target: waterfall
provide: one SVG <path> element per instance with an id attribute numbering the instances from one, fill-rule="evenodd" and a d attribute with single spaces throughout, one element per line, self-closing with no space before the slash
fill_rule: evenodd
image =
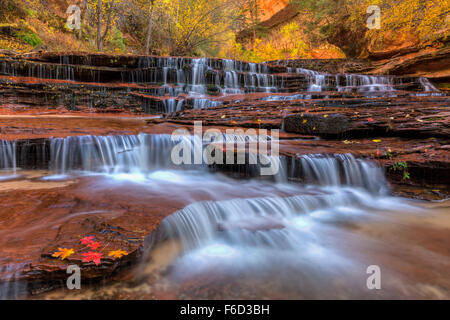
<path id="1" fill-rule="evenodd" d="M 304 155 L 292 161 L 298 161 L 300 168 L 296 168 L 296 163 L 292 164 L 288 176 L 295 178 L 300 174 L 305 182 L 327 186 L 349 186 L 362 188 L 374 194 L 386 194 L 387 190 L 387 183 L 383 171 L 372 162 L 360 159 L 356 159 L 352 154 L 336 154 L 332 156 L 319 155 Z"/>
<path id="2" fill-rule="evenodd" d="M 177 166 L 172 163 L 171 156 L 172 149 L 180 142 L 172 140 L 172 136 L 167 134 L 156 135 L 148 134 L 133 135 L 101 136 L 72 136 L 64 138 L 51 138 L 49 144 L 49 169 L 59 174 L 64 174 L 74 170 L 109 173 L 134 172 L 144 173 L 163 168 L 173 168 L 184 169 L 186 166 Z M 327 186 L 348 186 L 361 188 L 373 194 L 386 194 L 386 182 L 382 170 L 369 161 L 358 159 L 349 154 L 321 155 L 305 155 L 287 159 L 283 157 L 275 157 L 254 153 L 256 143 L 260 141 L 271 141 L 270 135 L 264 138 L 259 136 L 236 134 L 223 134 L 222 139 L 223 143 L 229 143 L 240 144 L 248 154 L 245 164 L 251 170 L 252 166 L 257 165 L 258 167 L 276 164 L 276 168 L 280 168 L 274 177 L 277 182 L 285 182 L 289 179 L 302 181 L 311 184 Z M 16 172 L 18 150 L 15 142 L 0 140 L 0 168 Z M 204 143 L 201 137 L 186 135 L 181 138 L 182 145 L 193 152 Z M 26 158 L 37 166 L 41 163 L 48 163 L 43 159 L 32 159 L 28 153 Z M 45 158 L 45 148 L 36 151 L 36 156 Z"/>
<path id="3" fill-rule="evenodd" d="M 172 149 L 177 142 L 172 141 L 170 135 L 160 135 L 138 134 L 140 135 L 120 136 L 78 136 L 63 138 L 55 138 L 50 141 L 50 168 L 57 173 L 65 173 L 75 170 L 79 170 L 91 172 L 118 173 L 127 172 L 146 172 L 160 168 L 170 168 L 174 167 L 171 161 L 171 155 Z M 182 139 L 182 143 L 192 145 L 195 137 L 187 136 Z"/>
<path id="4" fill-rule="evenodd" d="M 309 95 L 297 94 L 293 95 L 275 96 L 277 95 L 265 97 L 260 100 L 269 101 L 287 101 L 291 100 L 308 99 L 312 96 Z"/>
<path id="5" fill-rule="evenodd" d="M 201 58 L 199 59 L 193 59 L 192 62 L 192 76 L 190 88 L 190 92 L 189 93 L 205 94 L 206 92 L 206 79 L 205 74 L 209 67 L 207 64 L 207 59 L 205 58 Z"/>
<path id="6" fill-rule="evenodd" d="M 15 174 L 17 165 L 16 158 L 17 150 L 16 145 L 16 141 L 14 141 L 0 140 L 0 170 L 3 169 L 7 169 L 12 170 Z"/>
<path id="7" fill-rule="evenodd" d="M 309 86 L 307 90 L 307 91 L 318 92 L 322 91 L 325 86 L 325 75 L 315 71 L 302 68 L 297 68 L 296 71 L 297 73 L 305 75 L 309 82 Z"/>
<path id="8" fill-rule="evenodd" d="M 222 102 L 220 101 L 216 101 L 204 98 L 196 98 L 198 99 L 193 99 L 193 109 L 205 109 L 209 108 L 216 107 L 222 104 Z"/>
<path id="9" fill-rule="evenodd" d="M 0 274 L 4 274 L 4 280 L 0 284 L 0 300 L 4 300 L 23 299 L 27 294 L 27 285 L 26 281 L 16 280 L 19 279 L 22 273 L 22 269 L 27 265 L 25 264 L 18 264 L 0 266 Z"/>
<path id="10" fill-rule="evenodd" d="M 394 78 L 387 76 L 374 76 L 364 75 L 350 74 L 345 76 L 345 86 L 342 87 L 338 85 L 340 81 L 339 75 L 337 75 L 336 80 L 338 91 L 349 92 L 356 90 L 358 92 L 363 92 L 386 91 L 394 91 L 393 82 Z"/>
<path id="11" fill-rule="evenodd" d="M 425 92 L 432 91 L 439 92 L 439 90 L 430 82 L 428 78 L 423 77 L 419 77 L 419 81 L 423 89 L 423 91 L 427 91 Z"/>
<path id="12" fill-rule="evenodd" d="M 341 92 L 350 92 L 354 91 L 359 92 L 392 91 L 394 91 L 394 77 L 390 76 L 377 76 L 353 74 L 348 74 L 342 75 L 338 74 L 334 76 L 335 85 L 331 86 L 333 76 L 328 74 L 302 68 L 296 68 L 296 73 L 305 75 L 308 82 L 308 86 L 307 91 L 316 92 L 320 92 L 326 90 L 333 90 Z"/>
<path id="13" fill-rule="evenodd" d="M 166 113 L 171 113 L 176 111 L 180 111 L 182 110 L 183 100 L 169 99 L 164 99 L 166 100 L 162 100 L 163 108 L 163 112 Z"/>
<path id="14" fill-rule="evenodd" d="M 280 250 L 298 249 L 302 244 L 298 233 L 308 229 L 313 222 L 310 218 L 311 213 L 329 214 L 341 208 L 346 208 L 347 212 L 356 212 L 355 206 L 378 207 L 382 205 L 369 195 L 357 192 L 351 189 L 347 190 L 340 189 L 328 194 L 312 195 L 300 195 L 289 197 L 271 197 L 227 200 L 223 201 L 207 201 L 194 203 L 168 217 L 163 221 L 162 228 L 167 237 L 179 239 L 185 252 L 202 247 L 208 247 L 212 245 L 223 244 L 230 248 L 270 248 Z M 386 210 L 389 205 L 385 204 Z"/>

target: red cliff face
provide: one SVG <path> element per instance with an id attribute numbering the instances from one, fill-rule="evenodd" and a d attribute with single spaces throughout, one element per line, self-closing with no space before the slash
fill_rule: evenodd
<path id="1" fill-rule="evenodd" d="M 289 1 L 290 0 L 260 0 L 259 2 L 261 9 L 261 18 L 260 16 L 261 21 L 264 21 L 269 19 L 276 13 L 283 9 L 288 5 Z"/>

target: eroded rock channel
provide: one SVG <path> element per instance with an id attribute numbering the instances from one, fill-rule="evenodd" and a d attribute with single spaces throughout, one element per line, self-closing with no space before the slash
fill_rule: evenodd
<path id="1" fill-rule="evenodd" d="M 253 64 L 233 60 L 47 53 L 0 57 L 0 298 L 7 298 L 203 298 L 449 298 L 450 286 L 447 271 L 450 265 L 448 199 L 450 180 L 449 97 L 424 77 L 326 73 L 304 68 L 300 61 Z M 195 151 L 208 145 L 193 127 L 201 120 L 200 134 L 217 128 L 214 155 L 227 145 L 245 147 L 242 164 L 174 164 L 172 154 L 175 146 L 183 147 L 183 155 L 193 159 Z M 381 265 L 386 281 L 382 294 L 364 289 L 367 265 Z M 84 289 L 76 292 L 64 289 L 68 265 L 80 265 Z M 261 136 L 271 152 L 278 145 L 280 155 L 263 155 L 255 147 Z M 74 250 L 64 260 L 54 255 L 61 247 Z M 92 250 L 81 240 L 88 237 L 101 244 Z M 101 255 L 100 261 L 84 261 L 88 251 Z M 170 136 L 175 129 L 185 130 L 177 141 Z M 261 174 L 266 167 L 279 168 L 271 175 Z M 240 156 L 237 147 L 231 154 L 234 161 Z M 119 257 L 109 254 L 119 250 L 126 253 Z M 332 290 L 320 290 L 331 285 Z"/>

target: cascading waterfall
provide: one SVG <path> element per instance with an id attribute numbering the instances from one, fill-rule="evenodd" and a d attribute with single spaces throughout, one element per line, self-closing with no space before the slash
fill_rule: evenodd
<path id="1" fill-rule="evenodd" d="M 169 99 L 164 99 L 166 100 L 162 100 L 163 107 L 164 109 L 164 113 L 171 113 L 173 112 L 182 110 L 183 100 Z"/>
<path id="2" fill-rule="evenodd" d="M 361 75 L 351 74 L 349 75 L 345 75 L 345 86 L 338 86 L 338 91 L 346 92 L 356 90 L 358 92 L 389 91 L 395 91 L 393 81 L 393 77 L 385 76 L 375 76 Z M 336 77 L 336 83 L 339 84 L 340 82 L 340 77 L 338 74 Z"/>
<path id="3" fill-rule="evenodd" d="M 334 76 L 334 89 L 331 85 L 333 76 L 332 75 L 302 68 L 296 68 L 296 73 L 305 75 L 309 84 L 307 90 L 313 92 L 320 92 L 326 90 L 335 90 L 339 92 L 353 92 L 351 91 L 362 92 L 387 91 L 395 91 L 394 86 L 394 78 L 389 76 L 375 76 L 352 74 L 346 74 L 344 75 L 338 74 Z"/>
<path id="4" fill-rule="evenodd" d="M 0 140 L 0 169 L 12 169 L 15 173 L 16 169 L 16 141 L 14 141 Z"/>
<path id="5" fill-rule="evenodd" d="M 293 100 L 306 99 L 310 99 L 312 95 L 296 94 L 294 95 L 289 95 L 279 96 L 277 95 L 265 97 L 260 100 L 269 101 L 286 101 Z"/>
<path id="6" fill-rule="evenodd" d="M 207 59 L 205 58 L 202 58 L 198 59 L 193 59 L 192 64 L 192 77 L 191 84 L 189 89 L 189 93 L 200 94 L 205 94 L 206 92 L 206 81 L 205 72 L 210 68 L 207 64 Z"/>
<path id="7" fill-rule="evenodd" d="M 324 185 L 325 192 L 318 195 L 301 195 L 290 197 L 270 197 L 250 199 L 237 199 L 222 201 L 209 201 L 194 203 L 166 218 L 163 223 L 163 230 L 168 237 L 179 239 L 184 251 L 188 252 L 201 247 L 219 246 L 236 247 L 252 247 L 259 248 L 264 247 L 280 249 L 296 249 L 302 244 L 298 236 L 299 229 L 307 228 L 308 221 L 304 215 L 318 211 L 324 211 L 347 207 L 362 206 L 375 207 L 379 205 L 375 199 L 386 194 L 386 188 L 387 184 L 380 168 L 369 162 L 355 158 L 351 155 L 317 156 L 302 156 L 298 162 L 308 183 Z M 287 176 L 291 176 L 295 172 L 288 172 Z M 224 247 L 218 247 L 219 251 Z"/>
<path id="8" fill-rule="evenodd" d="M 223 92 L 227 94 L 239 94 L 243 92 L 240 88 L 240 84 L 238 75 L 237 71 L 242 71 L 242 65 L 236 65 L 236 61 L 225 59 L 222 61 L 225 74 L 224 83 L 224 88 Z"/>
<path id="9" fill-rule="evenodd" d="M 371 162 L 360 159 L 356 159 L 352 154 L 336 154 L 333 156 L 326 156 L 318 154 L 316 155 L 306 155 L 302 156 L 298 159 L 292 160 L 299 162 L 300 169 L 305 182 L 326 186 L 348 186 L 362 188 L 374 194 L 386 194 L 387 190 L 387 182 L 381 169 Z M 295 172 L 296 164 L 294 163 L 291 167 L 288 176 L 292 177 L 299 174 Z"/>
<path id="10" fill-rule="evenodd" d="M 49 169 L 59 174 L 65 174 L 74 170 L 90 172 L 118 173 L 125 172 L 148 172 L 152 170 L 163 168 L 177 168 L 172 164 L 171 154 L 173 147 L 181 142 L 176 140 L 172 141 L 172 136 L 167 134 L 158 135 L 146 134 L 137 135 L 99 136 L 72 136 L 64 138 L 51 138 L 49 144 Z M 256 143 L 270 141 L 270 136 L 265 137 L 237 134 L 223 134 L 221 142 L 241 145 L 248 154 L 247 162 L 251 165 L 255 164 L 259 166 L 277 163 L 280 168 L 274 179 L 279 182 L 285 182 L 289 179 L 298 180 L 317 185 L 358 187 L 377 194 L 383 194 L 386 190 L 386 182 L 381 170 L 370 162 L 355 158 L 349 154 L 337 154 L 332 156 L 316 155 L 306 155 L 296 158 L 292 158 L 288 161 L 283 157 L 276 157 L 254 153 Z M 0 140 L 0 168 L 16 172 L 18 149 L 15 142 Z M 200 137 L 187 135 L 180 137 L 182 145 L 188 150 L 202 154 L 201 148 L 204 143 Z M 46 157 L 44 148 L 39 156 Z"/>
<path id="11" fill-rule="evenodd" d="M 111 173 L 134 172 L 145 173 L 155 169 L 166 168 L 173 168 L 174 166 L 171 161 L 171 156 L 172 148 L 179 142 L 171 140 L 171 135 L 160 135 L 138 134 L 140 135 L 120 136 L 78 136 L 52 139 L 50 143 L 50 163 L 51 169 L 57 173 L 64 174 L 74 170 L 80 170 L 90 172 L 100 172 Z M 181 138 L 181 143 L 186 144 L 193 153 L 197 146 L 201 146 L 201 142 L 194 143 L 196 136 L 186 136 Z"/>
<path id="12" fill-rule="evenodd" d="M 64 80 L 75 81 L 75 67 L 70 65 L 58 64 L 34 63 L 30 63 L 27 65 L 26 74 L 22 74 L 23 66 L 20 62 L 2 62 L 0 65 L 0 74 L 10 75 L 15 77 L 20 75 L 34 78 L 49 79 Z"/>
<path id="13" fill-rule="evenodd" d="M 186 251 L 219 243 L 229 246 L 250 247 L 267 247 L 277 249 L 294 249 L 301 245 L 297 236 L 298 228 L 304 228 L 308 222 L 303 218 L 305 214 L 334 207 L 343 207 L 353 205 L 367 205 L 368 197 L 354 192 L 339 191 L 332 194 L 316 196 L 305 195 L 282 198 L 278 197 L 273 197 L 249 199 L 237 199 L 222 201 L 209 201 L 194 203 L 175 213 L 164 220 L 162 228 L 169 238 L 179 238 L 185 252 Z"/>
<path id="14" fill-rule="evenodd" d="M 384 95 L 395 96 L 395 91 L 421 88 L 424 92 L 410 92 L 414 96 L 443 95 L 424 77 L 402 79 L 401 77 L 352 74 L 332 74 L 301 68 L 286 67 L 285 73 L 265 63 L 260 64 L 224 59 L 164 57 L 139 57 L 136 63 L 129 68 L 107 69 L 81 66 L 79 61 L 68 56 L 61 56 L 60 64 L 44 63 L 28 61 L 24 64 L 18 61 L 0 61 L 0 74 L 77 81 L 99 82 L 107 80 L 137 83 L 143 86 L 137 90 L 146 95 L 138 98 L 142 101 L 144 111 L 150 113 L 170 112 L 182 110 L 185 106 L 191 106 L 195 109 L 202 109 L 216 106 L 223 103 L 223 96 L 258 92 L 275 93 L 293 92 L 292 96 L 276 94 L 262 99 L 267 100 L 278 101 L 299 99 L 326 98 L 330 96 L 319 93 L 315 95 L 311 92 L 326 92 L 331 91 L 342 92 L 343 96 L 347 93 L 358 93 L 368 97 Z M 307 91 L 312 93 L 303 95 L 302 91 Z M 154 102 L 161 99 L 162 103 Z M 151 96 L 164 97 L 160 99 Z M 91 101 L 85 104 L 92 105 Z M 180 103 L 175 101 L 185 101 Z"/>
<path id="15" fill-rule="evenodd" d="M 0 300 L 7 300 L 18 299 L 23 296 L 27 289 L 27 285 L 26 281 L 17 281 L 21 274 L 21 270 L 24 266 L 24 264 L 16 264 L 14 265 L 7 265 L 3 267 L 0 266 L 0 273 L 4 273 L 7 274 L 6 281 L 0 284 Z"/>
<path id="16" fill-rule="evenodd" d="M 428 92 L 429 91 L 439 92 L 439 91 L 429 80 L 429 79 L 422 77 L 421 78 L 420 76 L 419 81 L 424 91 Z"/>
<path id="17" fill-rule="evenodd" d="M 315 71 L 302 68 L 298 68 L 297 67 L 296 72 L 300 74 L 304 74 L 307 78 L 309 82 L 309 86 L 307 90 L 307 91 L 318 92 L 322 91 L 325 86 L 325 75 Z"/>
<path id="18" fill-rule="evenodd" d="M 198 99 L 193 99 L 193 109 L 205 109 L 209 108 L 216 107 L 223 104 L 223 102 L 221 101 L 216 101 L 204 98 L 196 98 Z"/>

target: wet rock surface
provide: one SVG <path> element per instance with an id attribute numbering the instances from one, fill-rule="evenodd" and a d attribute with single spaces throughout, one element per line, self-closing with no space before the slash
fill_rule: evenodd
<path id="1" fill-rule="evenodd" d="M 49 149 L 51 139 L 72 136 L 110 136 L 146 134 L 170 134 L 176 129 L 185 128 L 192 133 L 194 122 L 202 120 L 203 130 L 217 128 L 224 132 L 228 129 L 268 129 L 280 129 L 280 152 L 296 173 L 295 163 L 303 156 L 316 155 L 351 154 L 355 157 L 370 160 L 384 169 L 393 193 L 416 199 L 440 200 L 448 198 L 450 193 L 450 98 L 423 78 L 403 75 L 413 73 L 406 64 L 389 67 L 400 76 L 381 78 L 340 74 L 344 72 L 371 72 L 373 66 L 366 61 L 302 61 L 272 62 L 266 65 L 240 63 L 217 59 L 172 58 L 77 54 L 37 53 L 23 56 L 2 57 L 0 63 L 0 140 L 15 143 L 18 151 L 17 163 L 22 170 L 47 170 L 50 162 Z M 144 253 L 162 220 L 191 202 L 211 199 L 206 190 L 194 191 L 189 201 L 177 196 L 173 189 L 165 195 L 135 188 L 102 186 L 92 177 L 79 177 L 56 181 L 42 181 L 40 177 L 14 177 L 0 183 L 0 231 L 1 237 L 0 283 L 25 281 L 24 291 L 39 293 L 63 285 L 68 264 L 82 265 L 83 281 L 92 282 L 116 276 L 116 272 L 135 263 Z M 104 245 L 98 250 L 104 257 L 99 265 L 82 261 L 86 247 L 79 242 L 84 236 L 92 236 Z M 258 226 L 243 223 L 216 226 L 220 230 L 242 228 L 252 232 L 283 229 L 277 222 L 264 221 Z M 206 276 L 183 286 L 180 294 L 158 292 L 154 297 L 184 297 L 193 285 L 209 281 Z M 242 179 L 248 177 L 246 170 L 216 167 L 216 170 Z M 75 253 L 63 261 L 51 256 L 60 248 L 74 248 Z M 108 252 L 119 249 L 126 251 L 127 255 L 119 259 L 108 257 Z M 294 175 L 287 177 L 294 182 L 302 182 L 302 176 Z M 200 290 L 193 297 L 212 296 Z M 236 191 L 231 197 L 245 197 Z M 256 191 L 249 192 L 248 196 L 259 196 Z"/>

